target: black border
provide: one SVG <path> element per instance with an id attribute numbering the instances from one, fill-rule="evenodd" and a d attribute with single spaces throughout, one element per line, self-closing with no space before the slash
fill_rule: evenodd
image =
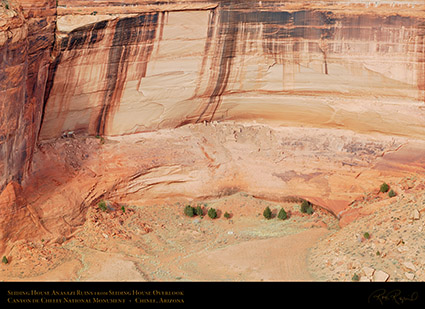
<path id="1" fill-rule="evenodd" d="M 29 306 L 38 305 L 58 305 L 57 299 L 61 299 L 60 305 L 64 304 L 79 305 L 86 304 L 81 302 L 90 300 L 90 306 L 96 305 L 137 306 L 185 306 L 189 305 L 202 307 L 212 305 L 240 306 L 245 305 L 273 305 L 279 308 L 289 306 L 324 305 L 374 307 L 403 306 L 425 308 L 425 282 L 389 282 L 385 283 L 335 282 L 1 282 L 1 308 L 25 305 Z M 21 303 L 21 299 L 39 299 L 28 303 Z M 76 295 L 77 291 L 85 291 L 92 295 Z M 135 295 L 133 290 L 146 293 Z M 11 295 L 24 292 L 30 295 Z M 52 295 L 53 291 L 66 295 Z M 111 295 L 110 291 L 122 295 Z M 31 291 L 36 291 L 41 294 L 36 295 Z M 98 303 L 93 303 L 93 298 L 97 299 Z"/>

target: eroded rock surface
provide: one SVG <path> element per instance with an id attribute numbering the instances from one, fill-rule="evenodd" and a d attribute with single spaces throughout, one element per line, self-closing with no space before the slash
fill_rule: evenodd
<path id="1" fill-rule="evenodd" d="M 91 134 L 119 135 L 176 126 L 186 123 L 226 119 L 260 119 L 278 124 L 342 127 L 362 132 L 378 131 L 386 133 L 420 136 L 424 134 L 424 39 L 423 6 L 410 7 L 403 3 L 393 6 L 386 4 L 370 7 L 366 4 L 349 6 L 325 4 L 321 7 L 274 1 L 254 2 L 194 2 L 192 11 L 185 1 L 160 7 L 157 12 L 135 0 L 134 8 L 117 9 L 115 16 L 111 14 L 112 9 L 88 7 L 78 14 L 76 2 L 68 4 L 59 11 L 56 58 L 52 66 L 48 86 L 49 92 L 41 136 L 42 140 L 57 137 L 65 130 L 77 130 Z"/>
<path id="2" fill-rule="evenodd" d="M 28 1 L 5 1 L 0 7 L 0 135 L 0 191 L 11 181 L 21 182 L 29 172 L 30 164 L 37 140 L 41 122 L 46 84 L 51 53 L 54 44 L 56 13 L 55 0 L 37 1 L 26 0 Z"/>
<path id="3" fill-rule="evenodd" d="M 373 5 L 365 2 L 217 1 L 172 1 L 166 3 L 136 0 L 121 2 L 99 1 L 57 1 L 9 0 L 0 4 L 0 160 L 0 253 L 12 254 L 23 266 L 30 257 L 19 250 L 35 250 L 46 255 L 59 247 L 58 257 L 66 256 L 64 248 L 80 237 L 97 251 L 99 245 L 90 233 L 98 229 L 100 217 L 93 210 L 101 199 L 117 206 L 131 204 L 140 205 L 171 204 L 177 200 L 190 202 L 228 196 L 240 192 L 261 200 L 285 203 L 307 200 L 345 226 L 391 204 L 389 197 L 377 191 L 384 180 L 401 196 L 423 191 L 425 118 L 425 7 L 422 1 L 377 2 Z M 96 255 L 76 261 L 72 259 L 81 253 L 73 252 L 66 261 L 52 260 L 54 266 L 68 263 L 73 270 L 65 273 L 73 278 L 103 278 L 103 269 L 83 274 L 89 261 L 96 261 Z M 132 279 L 149 278 L 137 263 L 125 259 L 137 253 L 131 252 L 119 265 L 135 274 Z M 316 220 L 302 223 L 304 228 L 327 227 L 327 222 Z M 412 222 L 423 222 L 420 209 L 410 214 Z M 119 226 L 121 221 L 114 217 L 116 235 L 126 235 Z M 114 234 L 100 233 L 112 247 Z M 421 278 L 421 274 L 405 270 L 407 278 Z M 258 278 L 247 265 L 245 278 Z M 182 257 L 177 254 L 164 261 L 171 264 Z M 139 219 L 144 228 L 150 230 L 150 223 Z M 303 269 L 302 278 L 312 278 Z"/>

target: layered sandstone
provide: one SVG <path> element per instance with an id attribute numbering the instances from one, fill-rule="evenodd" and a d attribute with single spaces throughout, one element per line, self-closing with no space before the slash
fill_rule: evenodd
<path id="1" fill-rule="evenodd" d="M 391 134 L 414 136 L 422 136 L 424 132 L 424 41 L 423 6 L 400 3 L 396 5 L 384 3 L 370 7 L 367 3 L 309 5 L 274 1 L 254 2 L 211 2 L 195 1 L 188 5 L 187 1 L 157 6 L 141 1 L 133 1 L 127 6 L 105 6 L 93 7 L 91 1 L 74 1 L 60 4 L 56 56 L 47 88 L 49 92 L 41 139 L 57 138 L 65 131 L 86 132 L 93 135 L 118 135 L 178 126 L 185 123 L 226 119 L 261 119 L 280 125 L 304 125 L 346 128 L 362 132 L 376 131 Z"/>
<path id="2" fill-rule="evenodd" d="M 43 104 L 51 52 L 53 46 L 56 15 L 55 0 L 33 1 L 27 1 L 10 1 L 4 2 L 0 8 L 0 113 L 1 117 L 0 130 L 0 192 L 9 181 L 16 181 L 20 183 L 28 172 L 31 160 L 41 123 Z"/>
<path id="3" fill-rule="evenodd" d="M 162 2 L 137 0 L 119 1 L 95 1 L 77 0 L 56 2 L 24 0 L 0 7 L 0 151 L 0 208 L 1 215 L 0 254 L 19 239 L 43 238 L 48 243 L 61 243 L 75 234 L 86 218 L 87 210 L 101 199 L 152 204 L 180 198 L 184 200 L 203 199 L 244 191 L 254 196 L 277 201 L 305 198 L 336 216 L 344 216 L 350 203 L 387 181 L 396 187 L 398 179 L 409 176 L 423 177 L 425 148 L 421 140 L 425 135 L 425 52 L 424 3 L 408 1 L 370 3 L 357 1 L 300 3 L 288 1 L 182 1 Z M 201 123 L 205 123 L 173 130 L 185 124 Z M 126 136 L 139 131 L 147 135 Z"/>

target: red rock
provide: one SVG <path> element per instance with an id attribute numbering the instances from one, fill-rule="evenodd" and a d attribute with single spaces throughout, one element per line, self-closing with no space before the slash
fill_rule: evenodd
<path id="1" fill-rule="evenodd" d="M 0 239 L 0 252 L 11 241 L 48 232 L 50 239 L 68 237 L 84 222 L 88 207 L 104 195 L 151 200 L 164 200 L 177 195 L 190 198 L 242 191 L 284 199 L 289 196 L 303 197 L 335 215 L 341 214 L 341 226 L 366 213 L 346 211 L 352 201 L 365 191 L 377 190 L 377 178 L 403 177 L 408 173 L 423 173 L 425 146 L 411 143 L 400 148 L 384 144 L 347 142 L 352 137 L 335 138 L 329 133 L 325 141 L 316 128 L 345 129 L 366 134 L 374 133 L 423 138 L 425 131 L 421 102 L 425 100 L 424 36 L 422 26 L 424 5 L 400 4 L 396 16 L 390 4 L 367 8 L 361 4 L 285 2 L 285 7 L 275 2 L 243 2 L 171 1 L 161 4 L 145 0 L 109 1 L 60 0 L 57 16 L 56 0 L 10 0 L 13 11 L 0 10 L 0 187 L 3 230 Z M 279 126 L 305 127 L 302 138 L 293 133 L 294 140 L 274 155 L 273 148 L 288 140 L 273 140 L 272 130 L 255 129 L 253 137 L 245 136 L 245 129 L 220 136 L 216 126 L 203 126 L 219 137 L 211 147 L 207 140 L 202 147 L 186 144 L 185 155 L 174 154 L 179 147 L 163 141 L 161 150 L 152 145 L 139 152 L 103 153 L 111 141 L 84 143 L 87 147 L 79 147 L 71 138 L 48 146 L 47 139 L 86 134 L 118 136 L 216 119 L 241 121 L 254 120 Z M 258 155 L 260 163 L 253 157 L 243 158 L 244 149 L 237 153 L 243 163 L 238 171 L 221 147 L 230 143 L 238 143 Z M 208 161 L 207 169 L 196 170 L 197 165 L 203 167 L 203 161 Z M 117 13 L 133 15 L 110 16 Z"/>
<path id="2" fill-rule="evenodd" d="M 0 195 L 0 255 L 4 252 L 8 244 L 20 239 L 26 239 L 37 233 L 38 228 L 33 220 L 30 212 L 27 208 L 27 203 L 23 196 L 21 186 L 15 182 L 10 182 Z"/>

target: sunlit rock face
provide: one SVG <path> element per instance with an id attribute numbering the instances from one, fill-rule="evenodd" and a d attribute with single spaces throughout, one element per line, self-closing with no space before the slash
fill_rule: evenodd
<path id="1" fill-rule="evenodd" d="M 9 181 L 21 182 L 28 171 L 40 126 L 45 87 L 47 79 L 51 52 L 53 46 L 56 15 L 55 0 L 37 1 L 25 0 L 27 1 L 7 1 L 8 5 L 3 2 L 0 11 L 0 192 Z"/>
<path id="2" fill-rule="evenodd" d="M 225 119 L 265 121 L 281 125 L 342 127 L 361 132 L 380 132 L 392 134 L 422 136 L 425 132 L 424 74 L 424 41 L 425 25 L 421 7 L 414 8 L 401 3 L 403 10 L 388 6 L 383 9 L 361 5 L 354 8 L 326 5 L 321 9 L 287 5 L 281 2 L 194 2 L 198 7 L 192 9 L 182 0 L 180 9 L 176 5 L 152 11 L 145 8 L 145 12 L 125 12 L 115 16 L 100 9 L 84 15 L 67 15 L 65 8 L 59 16 L 55 58 L 50 70 L 40 139 L 58 138 L 64 131 L 84 132 L 95 135 L 118 135 L 178 126 L 187 123 Z"/>
<path id="3" fill-rule="evenodd" d="M 16 240 L 37 237 L 57 242 L 69 237 L 84 223 L 87 210 L 101 199 L 160 201 L 174 201 L 177 196 L 187 199 L 198 199 L 241 191 L 265 198 L 283 201 L 290 197 L 304 198 L 336 215 L 341 215 L 355 198 L 378 187 L 379 183 L 413 174 L 423 176 L 423 144 L 407 145 L 407 139 L 425 138 L 425 4 L 421 1 L 376 2 L 373 6 L 367 2 L 233 1 L 174 1 L 163 2 L 143 0 L 112 1 L 58 0 L 9 0 L 0 2 L 0 252 Z M 163 128 L 170 129 L 139 136 L 120 136 L 138 132 L 153 131 Z M 228 125 L 215 120 L 250 121 Z M 86 134 L 112 136 L 104 139 L 87 138 Z M 211 125 L 181 126 L 206 121 Z M 64 134 L 76 139 L 56 139 Z M 375 136 L 375 132 L 387 134 Z"/>

